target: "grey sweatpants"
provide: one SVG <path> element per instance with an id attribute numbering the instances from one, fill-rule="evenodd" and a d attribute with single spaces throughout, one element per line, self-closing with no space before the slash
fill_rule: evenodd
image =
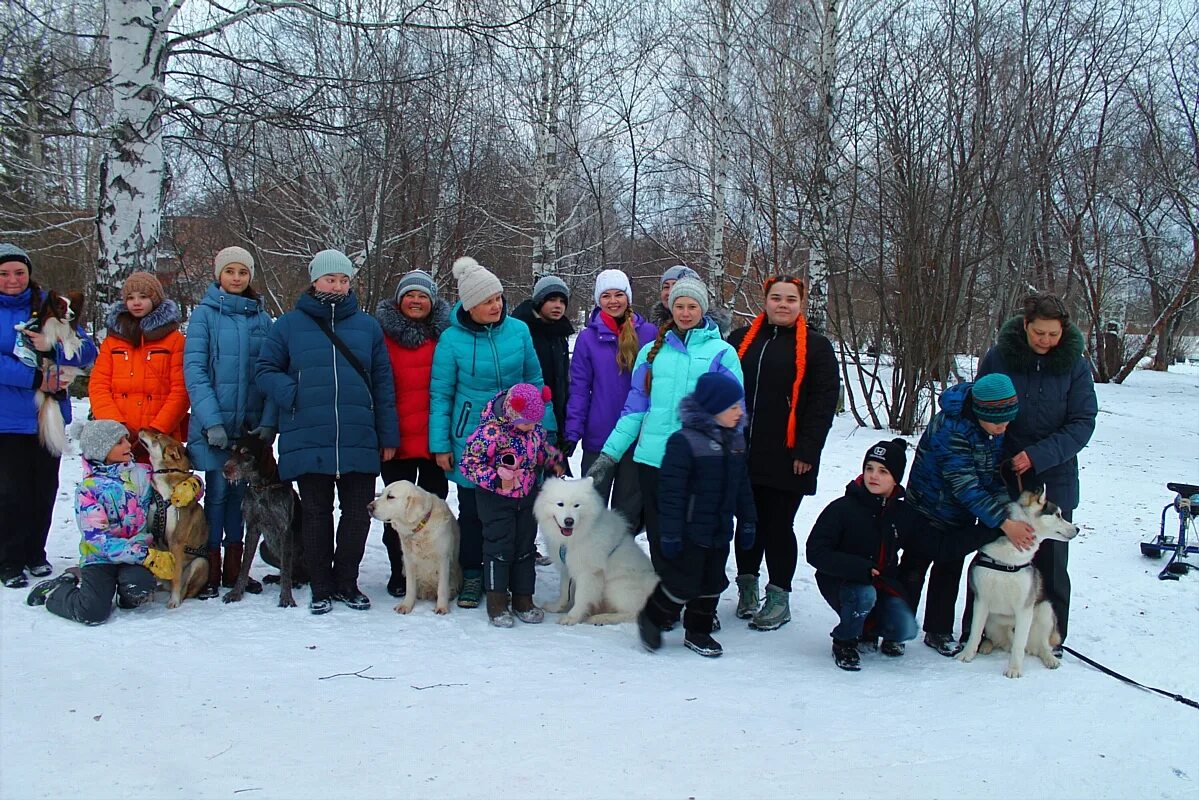
<path id="1" fill-rule="evenodd" d="M 81 567 L 82 580 L 78 586 L 61 586 L 52 591 L 46 600 L 46 609 L 61 617 L 90 625 L 101 624 L 111 615 L 114 593 L 125 608 L 139 605 L 152 595 L 156 587 L 156 580 L 147 568 L 139 564 L 94 564 Z"/>
<path id="2" fill-rule="evenodd" d="M 510 592 L 515 595 L 533 595 L 535 587 L 535 541 L 537 525 L 532 509 L 537 491 L 524 498 L 505 497 L 483 489 L 476 489 L 475 496 L 479 516 L 482 522 L 485 591 Z"/>

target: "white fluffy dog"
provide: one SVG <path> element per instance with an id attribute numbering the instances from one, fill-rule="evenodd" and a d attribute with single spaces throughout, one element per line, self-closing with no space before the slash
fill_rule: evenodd
<path id="1" fill-rule="evenodd" d="M 457 595 L 462 582 L 462 574 L 458 559 L 460 539 L 459 525 L 445 501 L 406 480 L 390 483 L 379 496 L 367 506 L 372 517 L 390 524 L 397 532 L 403 553 L 407 592 L 394 610 L 402 615 L 411 612 L 417 599 L 436 599 L 436 614 L 449 613 L 449 601 Z"/>
<path id="2" fill-rule="evenodd" d="M 658 580 L 649 559 L 629 533 L 629 525 L 620 514 L 607 508 L 595 490 L 593 479 L 569 480 L 554 478 L 546 481 L 534 505 L 534 513 L 561 577 L 561 593 L 557 602 L 545 605 L 547 611 L 565 613 L 559 620 L 559 624 L 572 625 L 585 621 L 598 625 L 632 621 L 643 607 Z"/>

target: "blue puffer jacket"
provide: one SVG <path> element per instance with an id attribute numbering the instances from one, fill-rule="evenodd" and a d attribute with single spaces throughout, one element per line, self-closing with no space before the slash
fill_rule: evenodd
<path id="1" fill-rule="evenodd" d="M 371 315 L 360 312 L 357 299 L 353 293 L 333 305 L 322 304 L 308 294 L 301 295 L 294 310 L 279 318 L 264 342 L 257 363 L 255 378 L 260 390 L 277 405 L 279 418 L 279 475 L 285 481 L 306 474 L 380 473 L 380 447 L 397 447 L 399 441 L 392 374 L 381 327 Z M 371 378 L 369 387 L 316 323 L 317 318 L 328 319 L 333 330 L 357 357 Z"/>
<path id="2" fill-rule="evenodd" d="M 1077 508 L 1079 501 L 1079 472 L 1077 455 L 1088 443 L 1094 431 L 1098 409 L 1090 367 L 1083 355 L 1083 336 L 1074 324 L 1068 324 L 1058 345 L 1045 355 L 1038 355 L 1029 347 L 1022 317 L 1014 317 L 1002 327 L 997 343 L 979 363 L 978 376 L 1002 372 L 1010 377 L 1017 391 L 1020 404 L 1018 415 L 1005 432 L 1003 454 L 1005 458 L 1025 450 L 1033 465 L 1033 471 L 1022 476 L 1024 487 L 1043 481 L 1049 498 L 1065 511 Z"/>
<path id="3" fill-rule="evenodd" d="M 430 385 L 429 448 L 433 454 L 451 452 L 456 466 L 460 460 L 467 438 L 479 424 L 483 409 L 497 393 L 523 382 L 542 388 L 542 375 L 530 333 L 525 323 L 508 316 L 506 306 L 500 321 L 489 325 L 481 325 L 473 321 L 459 302 L 452 309 L 450 327 L 441 334 L 434 353 Z M 472 485 L 456 468 L 448 473 L 450 480 L 471 489 Z M 543 422 L 547 430 L 554 430 L 553 414 L 547 414 Z"/>
<path id="4" fill-rule="evenodd" d="M 997 528 L 1007 517 L 1008 492 L 998 472 L 1003 436 L 991 436 L 982 429 L 973 413 L 970 403 L 971 383 L 960 383 L 946 390 L 939 400 L 941 410 L 933 419 L 920 439 L 907 488 L 907 502 L 934 523 L 946 528 L 971 525 L 975 519 L 992 528 Z"/>
<path id="5" fill-rule="evenodd" d="M 654 346 L 652 342 L 641 349 L 634 365 L 630 389 L 623 409 L 614 429 L 605 442 L 602 452 L 619 461 L 636 440 L 634 461 L 657 468 L 662 463 L 668 438 L 683 425 L 679 415 L 679 404 L 685 396 L 693 392 L 700 376 L 707 372 L 721 372 L 732 377 L 740 384 L 744 383 L 742 367 L 734 349 L 722 339 L 717 325 L 706 317 L 701 325 L 686 332 L 681 340 L 674 330 L 669 331 L 652 365 L 648 361 L 648 355 Z M 646 392 L 646 379 L 652 368 L 653 375 L 650 391 Z"/>
<path id="6" fill-rule="evenodd" d="M 662 463 L 657 493 L 662 542 L 678 541 L 707 548 L 719 548 L 727 545 L 734 536 L 734 515 L 739 526 L 756 527 L 757 518 L 748 471 L 748 458 L 743 424 L 734 429 L 724 428 L 689 395 L 681 401 L 679 411 L 683 427 L 668 438 Z M 743 545 L 748 546 L 753 540 L 747 536 Z"/>
<path id="7" fill-rule="evenodd" d="M 16 295 L 0 295 L 0 434 L 33 434 L 37 432 L 37 411 L 34 386 L 35 368 L 24 363 L 16 354 L 18 335 L 15 326 L 31 319 L 32 289 L 28 288 Z M 76 328 L 83 346 L 74 359 L 66 359 L 60 346 L 56 350 L 56 362 L 61 366 L 87 367 L 93 363 L 97 355 L 97 347 L 81 328 Z M 70 422 L 72 418 L 69 399 L 59 401 L 64 420 Z M 41 307 L 40 294 L 32 307 Z"/>
<path id="8" fill-rule="evenodd" d="M 256 360 L 273 322 L 258 301 L 225 292 L 214 282 L 209 287 L 202 301 L 192 312 L 188 326 L 184 355 L 184 376 L 191 404 L 188 450 L 194 469 L 213 470 L 222 468 L 228 453 L 214 451 L 208 444 L 203 432 L 220 424 L 231 439 L 261 424 L 278 429 L 278 416 L 275 404 L 267 400 L 254 381 Z"/>

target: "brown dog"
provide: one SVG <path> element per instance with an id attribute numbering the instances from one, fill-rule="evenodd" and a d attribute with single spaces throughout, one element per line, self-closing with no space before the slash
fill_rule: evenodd
<path id="1" fill-rule="evenodd" d="M 138 438 L 149 453 L 155 490 L 167 503 L 167 519 L 165 529 L 166 544 L 175 561 L 175 571 L 171 583 L 171 594 L 167 604 L 168 608 L 177 608 L 185 598 L 195 597 L 206 584 L 209 570 L 207 555 L 208 528 L 201 505 L 196 498 L 187 499 L 188 490 L 180 484 L 200 481 L 191 472 L 191 466 L 183 445 L 168 435 L 147 428 L 140 431 Z"/>

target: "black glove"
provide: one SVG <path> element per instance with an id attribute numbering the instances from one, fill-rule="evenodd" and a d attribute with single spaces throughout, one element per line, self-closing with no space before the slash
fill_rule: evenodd
<path id="1" fill-rule="evenodd" d="M 563 455 L 568 458 L 573 456 L 577 447 L 578 442 L 574 440 L 564 440 L 561 447 L 559 448 Z"/>
<path id="2" fill-rule="evenodd" d="M 616 467 L 617 461 L 607 454 L 601 453 L 595 461 L 585 473 L 585 477 L 590 477 L 597 483 L 603 482 L 607 477 Z"/>
<path id="3" fill-rule="evenodd" d="M 204 431 L 208 444 L 213 448 L 222 450 L 227 448 L 228 444 L 228 436 L 224 426 L 219 424 Z"/>

